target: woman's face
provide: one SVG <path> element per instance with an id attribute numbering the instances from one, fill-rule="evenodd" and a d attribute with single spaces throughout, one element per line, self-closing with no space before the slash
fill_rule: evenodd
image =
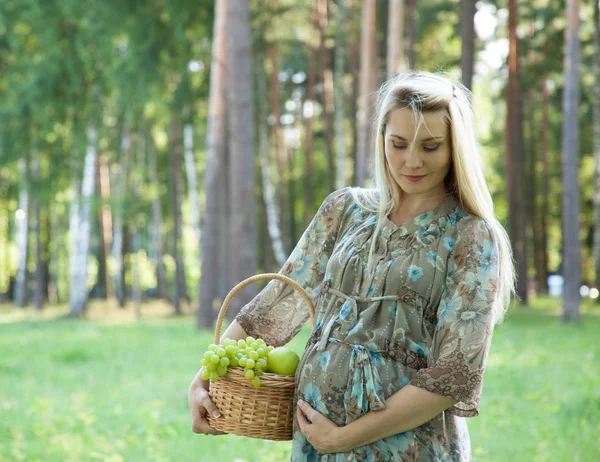
<path id="1" fill-rule="evenodd" d="M 417 128 L 419 120 L 415 120 L 414 114 L 410 108 L 403 108 L 390 111 L 389 120 L 385 127 L 384 136 L 385 155 L 391 175 L 405 193 L 426 198 L 445 193 L 445 178 L 450 168 L 451 160 L 449 130 L 441 112 L 422 113 L 423 119 L 421 125 Z"/>

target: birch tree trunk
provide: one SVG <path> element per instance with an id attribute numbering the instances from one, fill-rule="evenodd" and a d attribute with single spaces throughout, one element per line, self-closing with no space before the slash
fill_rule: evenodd
<path id="1" fill-rule="evenodd" d="M 259 106 L 258 110 L 259 118 L 259 150 L 264 203 L 266 214 L 265 218 L 267 225 L 268 233 L 273 246 L 273 252 L 278 266 L 282 268 L 287 259 L 281 238 L 281 232 L 277 217 L 277 210 L 275 204 L 275 195 L 270 173 L 270 168 L 268 152 L 268 112 L 266 104 L 266 78 L 263 65 L 264 57 L 260 54 L 257 61 L 258 95 L 257 99 Z"/>
<path id="2" fill-rule="evenodd" d="M 70 316 L 73 317 L 81 316 L 85 311 L 87 300 L 87 261 L 90 247 L 91 229 L 91 210 L 94 192 L 95 180 L 95 171 L 97 162 L 96 157 L 96 147 L 97 135 L 95 127 L 93 125 L 88 128 L 87 135 L 87 147 L 83 175 L 80 215 L 79 228 L 78 226 L 79 242 L 74 262 L 75 270 L 71 282 L 72 289 L 71 308 Z"/>
<path id="3" fill-rule="evenodd" d="M 157 191 L 152 200 L 152 223 L 151 227 L 152 231 L 152 242 L 157 284 L 157 297 L 161 299 L 168 299 L 164 261 L 163 263 L 164 247 L 164 229 L 161 202 L 159 193 Z M 151 184 L 159 184 L 159 180 L 157 170 L 157 153 L 152 136 L 149 145 L 149 179 Z"/>
<path id="4" fill-rule="evenodd" d="M 525 170 L 523 132 L 522 97 L 518 42 L 516 32 L 518 15 L 516 0 L 509 0 L 509 55 L 508 59 L 509 69 L 507 88 L 506 151 L 506 168 L 508 180 L 509 215 L 509 234 L 513 243 L 514 255 L 517 273 L 517 294 L 522 304 L 527 304 L 527 253 L 525 232 L 526 228 L 526 211 L 523 199 L 524 195 L 524 176 Z"/>
<path id="5" fill-rule="evenodd" d="M 406 62 L 404 50 L 404 0 L 389 0 L 388 32 L 387 37 L 387 72 L 388 78 L 391 78 L 399 72 L 406 69 Z"/>
<path id="6" fill-rule="evenodd" d="M 594 89 L 593 118 L 593 125 L 595 168 L 595 188 L 593 201 L 594 207 L 593 257 L 595 272 L 595 283 L 596 287 L 600 287 L 600 10 L 598 1 L 594 1 Z M 600 304 L 600 296 L 596 299 Z"/>
<path id="7" fill-rule="evenodd" d="M 18 163 L 20 176 L 19 197 L 19 210 L 16 217 L 16 240 L 19 253 L 19 258 L 16 276 L 14 300 L 16 305 L 20 307 L 25 307 L 27 300 L 27 271 L 28 249 L 29 225 L 29 188 L 27 158 L 21 158 Z"/>
<path id="8" fill-rule="evenodd" d="M 268 56 L 271 63 L 271 86 L 270 91 L 272 107 L 273 121 L 272 136 L 278 179 L 278 185 L 277 192 L 281 227 L 285 226 L 289 219 L 286 203 L 285 185 L 286 177 L 285 173 L 286 165 L 284 148 L 282 144 L 281 115 L 281 107 L 279 77 L 279 72 L 278 53 L 277 46 L 274 45 L 268 48 Z M 285 234 L 282 238 L 284 248 L 290 248 L 292 244 Z"/>
<path id="9" fill-rule="evenodd" d="M 169 154 L 170 158 L 169 167 L 169 183 L 170 197 L 173 225 L 171 253 L 176 267 L 174 285 L 175 292 L 173 301 L 174 311 L 176 315 L 182 314 L 180 303 L 181 299 L 185 297 L 185 278 L 183 265 L 183 261 L 180 249 L 182 223 L 180 197 L 180 183 L 181 163 L 180 140 L 181 136 L 180 129 L 179 115 L 174 108 L 171 115 L 169 142 Z"/>
<path id="10" fill-rule="evenodd" d="M 475 37 L 474 20 L 476 9 L 476 0 L 461 0 L 460 22 L 461 40 L 461 53 L 460 64 L 462 75 L 462 82 L 470 91 L 472 87 L 472 82 L 474 62 Z"/>
<path id="11" fill-rule="evenodd" d="M 578 122 L 580 59 L 579 19 L 580 4 L 578 0 L 566 0 L 566 8 L 567 26 L 565 30 L 565 40 L 566 44 L 564 64 L 565 86 L 563 93 L 562 165 L 563 193 L 562 209 L 563 255 L 562 265 L 564 280 L 563 303 L 563 322 L 580 322 L 581 249 L 580 238 L 580 195 L 578 185 L 579 159 L 579 126 Z"/>
<path id="12" fill-rule="evenodd" d="M 132 298 L 136 319 L 141 319 L 141 306 L 142 300 L 141 273 L 140 268 L 142 263 L 141 260 L 142 241 L 141 234 L 142 233 L 141 224 L 138 216 L 134 216 L 130 218 L 131 226 L 131 233 L 133 257 L 132 262 L 133 283 L 132 292 Z M 146 139 L 143 131 L 139 131 L 137 136 L 135 166 L 132 170 L 132 191 L 135 202 L 142 201 L 142 180 L 146 171 L 145 164 Z"/>
<path id="13" fill-rule="evenodd" d="M 184 127 L 184 155 L 188 189 L 188 196 L 191 208 L 192 226 L 198 248 L 198 261 L 201 261 L 200 254 L 200 244 L 201 238 L 200 217 L 198 199 L 198 185 L 196 165 L 193 149 L 193 127 L 191 123 L 186 123 Z"/>
<path id="14" fill-rule="evenodd" d="M 338 15 L 336 41 L 335 56 L 335 79 L 333 80 L 334 88 L 335 103 L 334 107 L 335 113 L 335 129 L 336 151 L 336 178 L 335 189 L 341 189 L 347 185 L 346 178 L 346 160 L 347 154 L 345 141 L 346 137 L 344 124 L 345 122 L 345 101 L 346 99 L 344 82 L 345 66 L 345 58 L 346 14 L 346 9 L 345 0 L 338 0 Z"/>
<path id="15" fill-rule="evenodd" d="M 231 201 L 230 228 L 230 261 L 231 279 L 236 283 L 256 274 L 257 259 L 256 254 L 257 235 L 256 224 L 256 203 L 254 187 L 255 171 L 254 146 L 254 122 L 252 68 L 251 63 L 252 49 L 249 3 L 232 1 L 228 5 L 228 67 L 229 71 L 227 89 L 228 93 L 229 125 L 231 129 L 230 144 L 231 161 L 230 166 L 230 197 Z M 249 285 L 240 291 L 233 300 L 228 313 L 232 320 L 241 308 L 251 300 L 256 293 L 256 287 Z M 237 76 L 244 76 L 243 80 Z"/>
<path id="16" fill-rule="evenodd" d="M 373 149 L 371 123 L 374 106 L 374 97 L 378 82 L 378 75 L 376 57 L 376 0 L 365 0 L 363 8 L 362 21 L 360 79 L 360 90 L 358 106 L 358 136 L 356 176 L 355 182 L 357 186 L 366 186 L 367 179 L 372 180 L 372 166 L 371 153 Z"/>

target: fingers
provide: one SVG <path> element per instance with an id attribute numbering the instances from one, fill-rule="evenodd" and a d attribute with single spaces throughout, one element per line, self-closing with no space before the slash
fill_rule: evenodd
<path id="1" fill-rule="evenodd" d="M 299 408 L 302 412 L 308 419 L 308 423 L 311 423 L 318 417 L 319 413 L 312 408 L 309 404 L 302 400 L 298 400 L 298 406 Z"/>
<path id="2" fill-rule="evenodd" d="M 210 412 L 212 416 L 216 417 L 221 415 L 210 399 L 206 390 L 201 387 L 198 388 L 190 389 L 189 394 L 188 401 L 192 427 L 192 432 L 199 434 L 219 435 L 224 433 L 211 427 L 206 419 L 206 411 Z"/>

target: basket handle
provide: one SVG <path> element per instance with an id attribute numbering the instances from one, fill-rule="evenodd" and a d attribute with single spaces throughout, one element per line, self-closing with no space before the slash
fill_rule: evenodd
<path id="1" fill-rule="evenodd" d="M 232 299 L 235 294 L 246 286 L 256 281 L 266 279 L 277 279 L 288 284 L 298 291 L 307 304 L 309 309 L 310 320 L 313 327 L 315 326 L 314 313 L 314 307 L 309 295 L 306 292 L 298 283 L 286 276 L 276 273 L 265 273 L 250 277 L 237 284 L 227 295 L 220 309 L 215 330 L 214 344 L 219 344 L 220 340 L 222 325 L 226 312 Z"/>

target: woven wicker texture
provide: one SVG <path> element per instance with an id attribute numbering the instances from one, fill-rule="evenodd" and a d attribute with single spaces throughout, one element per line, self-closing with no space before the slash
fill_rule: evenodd
<path id="1" fill-rule="evenodd" d="M 262 386 L 255 388 L 244 376 L 244 369 L 240 367 L 230 367 L 227 375 L 214 382 L 210 382 L 209 394 L 213 402 L 220 411 L 221 415 L 217 420 L 207 413 L 207 419 L 211 427 L 223 432 L 268 440 L 292 440 L 293 401 L 295 376 L 284 376 L 272 373 L 263 373 L 260 377 Z M 298 291 L 308 305 L 311 323 L 314 327 L 314 308 L 309 296 L 296 282 L 285 276 L 275 273 L 266 273 L 251 277 L 241 282 L 232 289 L 226 297 L 220 310 L 215 331 L 214 343 L 219 345 L 223 319 L 233 296 L 246 285 L 262 279 L 277 279 L 288 284 Z"/>

